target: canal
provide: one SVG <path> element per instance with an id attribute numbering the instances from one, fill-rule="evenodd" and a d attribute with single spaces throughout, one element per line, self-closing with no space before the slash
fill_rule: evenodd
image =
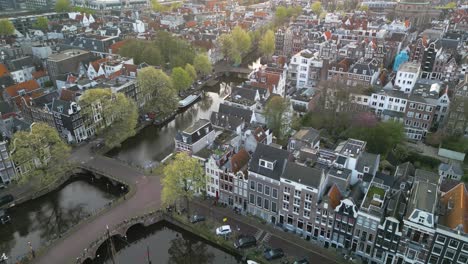
<path id="1" fill-rule="evenodd" d="M 212 111 L 217 111 L 220 103 L 224 97 L 230 93 L 231 87 L 241 84 L 245 80 L 231 77 L 222 77 L 217 84 L 211 87 L 207 86 L 204 88 L 205 96 L 199 101 L 191 107 L 176 116 L 175 119 L 161 127 L 151 125 L 141 130 L 138 134 L 133 137 L 128 139 L 122 143 L 121 147 L 114 149 L 107 153 L 108 156 L 125 162 L 135 166 L 144 167 L 154 161 L 160 161 L 174 151 L 174 136 L 178 130 L 183 130 L 191 125 L 198 119 L 209 119 Z"/>
<path id="2" fill-rule="evenodd" d="M 4 253 L 9 257 L 9 263 L 16 263 L 18 260 L 31 253 L 31 246 L 34 251 L 46 245 L 82 220 L 95 213 L 106 206 L 120 195 L 118 186 L 116 187 L 109 183 L 107 179 L 94 180 L 90 175 L 78 175 L 71 180 L 67 182 L 61 187 L 39 198 L 27 202 L 9 209 L 7 212 L 11 217 L 11 222 L 0 226 L 0 255 Z"/>
<path id="3" fill-rule="evenodd" d="M 148 263 L 148 256 L 151 263 L 158 264 L 168 263 L 173 264 L 202 264 L 219 263 L 228 264 L 241 263 L 240 256 L 234 256 L 222 250 L 210 242 L 205 240 L 174 225 L 166 222 L 160 222 L 148 227 L 144 227 L 140 225 L 135 226 L 129 229 L 126 238 L 113 236 L 113 244 L 116 250 L 115 259 L 115 263 Z M 91 261 L 87 260 L 84 264 L 111 264 L 112 262 L 109 257 L 109 245 L 106 241 L 98 250 L 96 255 L 100 256 Z"/>

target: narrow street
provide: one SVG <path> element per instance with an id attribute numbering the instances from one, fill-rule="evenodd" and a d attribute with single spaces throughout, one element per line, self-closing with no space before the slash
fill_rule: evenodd
<path id="1" fill-rule="evenodd" d="M 264 224 L 248 216 L 238 215 L 231 209 L 212 205 L 212 200 L 201 201 L 197 200 L 192 203 L 191 210 L 193 214 L 199 214 L 217 220 L 221 226 L 224 218 L 227 218 L 226 224 L 230 225 L 232 229 L 239 230 L 240 233 L 252 235 L 259 239 L 258 245 L 262 244 L 267 247 L 283 249 L 287 257 L 292 257 L 295 259 L 307 258 L 311 263 L 330 264 L 342 263 L 334 259 L 332 255 L 323 248 L 303 239 L 291 233 L 287 233 L 279 229 L 274 227 L 270 224 Z"/>

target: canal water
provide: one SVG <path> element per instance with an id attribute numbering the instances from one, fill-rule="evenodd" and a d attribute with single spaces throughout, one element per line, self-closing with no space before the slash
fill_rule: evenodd
<path id="1" fill-rule="evenodd" d="M 210 242 L 206 241 L 195 235 L 167 222 L 161 222 L 148 227 L 144 227 L 140 225 L 130 228 L 126 238 L 114 236 L 113 243 L 116 250 L 115 259 L 115 263 L 149 263 L 148 259 L 155 264 L 202 264 L 219 263 L 228 264 L 241 263 L 240 256 L 235 256 L 223 251 Z M 111 264 L 112 262 L 109 257 L 110 248 L 108 243 L 104 243 L 97 251 L 98 257 L 91 261 L 88 260 L 85 264 Z"/>
<path id="2" fill-rule="evenodd" d="M 16 261 L 31 253 L 31 248 L 36 250 L 59 236 L 68 230 L 82 220 L 106 206 L 120 195 L 119 186 L 115 187 L 104 178 L 97 180 L 92 179 L 87 175 L 79 175 L 63 185 L 62 187 L 39 198 L 11 208 L 7 212 L 11 217 L 11 222 L 0 226 L 0 255 L 4 253 L 9 257 L 9 263 L 16 263 Z"/>
<path id="3" fill-rule="evenodd" d="M 174 151 L 174 136 L 178 130 L 183 130 L 193 124 L 196 120 L 203 119 L 209 119 L 212 111 L 217 111 L 220 103 L 224 97 L 230 93 L 231 87 L 241 84 L 245 80 L 231 77 L 222 77 L 217 84 L 211 87 L 208 86 L 204 88 L 205 92 L 205 96 L 195 104 L 183 112 L 177 115 L 174 120 L 161 127 L 151 125 L 141 130 L 138 134 L 133 137 L 128 139 L 122 143 L 121 147 L 111 150 L 107 155 L 132 165 L 144 167 L 155 161 L 160 161 Z"/>

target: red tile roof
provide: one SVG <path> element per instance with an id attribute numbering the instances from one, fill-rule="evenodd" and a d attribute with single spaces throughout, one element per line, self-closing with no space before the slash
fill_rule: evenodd
<path id="1" fill-rule="evenodd" d="M 466 234 L 468 234 L 468 192 L 465 187 L 464 183 L 460 183 L 441 197 L 440 201 L 443 207 L 447 210 L 445 214 L 440 217 L 440 224 L 448 227 L 452 229 L 460 228 Z"/>
<path id="2" fill-rule="evenodd" d="M 197 26 L 197 22 L 195 21 L 190 21 L 186 23 L 186 27 L 190 27 L 189 28 Z"/>
<path id="3" fill-rule="evenodd" d="M 39 79 L 39 78 L 47 76 L 47 73 L 43 70 L 39 71 L 37 71 L 33 73 L 32 74 L 33 78 L 35 79 Z"/>
<path id="4" fill-rule="evenodd" d="M 328 195 L 330 203 L 331 208 L 334 209 L 339 205 L 342 197 L 341 193 L 336 185 L 337 184 L 333 184 L 328 193 Z"/>
<path id="5" fill-rule="evenodd" d="M 0 76 L 9 75 L 10 73 L 7 68 L 4 64 L 0 64 Z"/>
<path id="6" fill-rule="evenodd" d="M 110 47 L 112 54 L 114 54 L 118 53 L 119 49 L 126 44 L 127 40 L 121 40 L 123 41 L 119 41 L 111 45 Z"/>
<path id="7" fill-rule="evenodd" d="M 37 81 L 35 80 L 31 80 L 13 85 L 6 88 L 5 91 L 9 96 L 13 98 L 19 96 L 18 92 L 22 90 L 25 90 L 25 93 L 31 93 L 36 90 L 40 88 L 40 87 Z"/>
<path id="8" fill-rule="evenodd" d="M 231 160 L 231 164 L 232 172 L 236 173 L 247 165 L 249 161 L 250 157 L 249 153 L 244 149 L 240 149 L 239 152 L 238 152 L 232 156 Z"/>

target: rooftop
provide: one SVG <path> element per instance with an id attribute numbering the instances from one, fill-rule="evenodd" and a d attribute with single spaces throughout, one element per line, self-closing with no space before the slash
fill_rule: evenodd
<path id="1" fill-rule="evenodd" d="M 48 57 L 48 60 L 53 61 L 61 61 L 66 59 L 75 57 L 80 55 L 90 53 L 87 51 L 76 49 L 70 49 L 59 53 L 53 54 Z"/>
<path id="2" fill-rule="evenodd" d="M 199 119 L 191 126 L 184 130 L 184 133 L 191 134 L 192 134 L 203 127 L 204 126 L 210 123 L 210 121 L 205 119 Z"/>
<path id="3" fill-rule="evenodd" d="M 401 64 L 398 70 L 399 71 L 414 73 L 418 73 L 419 70 L 421 66 L 419 63 L 413 62 L 406 62 L 402 64 Z"/>

